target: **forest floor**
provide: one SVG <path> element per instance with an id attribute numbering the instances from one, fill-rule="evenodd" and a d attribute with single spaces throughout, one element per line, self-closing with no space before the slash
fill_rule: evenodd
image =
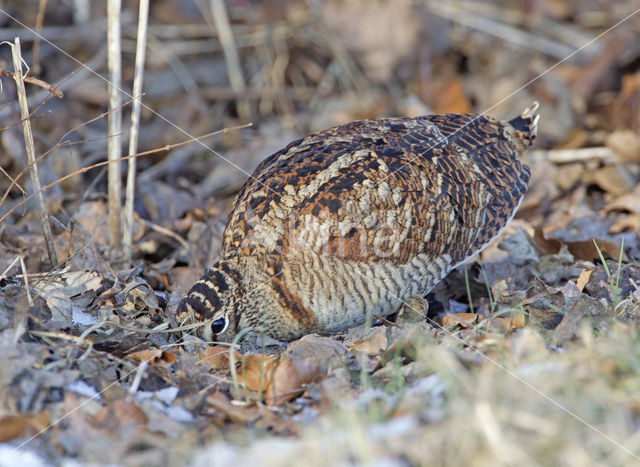
<path id="1" fill-rule="evenodd" d="M 640 2 L 559 1 L 487 2 L 388 1 L 371 8 L 366 0 L 226 2 L 245 90 L 230 86 L 229 68 L 206 1 L 154 1 L 151 10 L 139 151 L 150 151 L 226 128 L 227 132 L 139 158 L 132 264 L 116 261 L 109 239 L 105 167 L 85 170 L 44 192 L 59 263 L 50 263 L 35 203 L 24 201 L 31 190 L 13 79 L 3 77 L 0 108 L 0 336 L 0 465 L 300 465 L 563 465 L 638 465 L 640 454 L 640 14 L 631 15 Z M 310 335 L 286 345 L 255 334 L 243 348 L 207 343 L 174 329 L 177 302 L 219 253 L 221 236 L 234 195 L 261 159 L 307 133 L 357 119 L 448 112 L 485 112 L 498 118 L 513 117 L 537 99 L 540 103 L 539 139 L 523 157 L 532 172 L 529 190 L 513 222 L 489 248 L 447 277 L 429 294 L 426 318 L 402 312 L 396 321 L 333 336 Z M 33 41 L 38 8 L 17 2 L 0 11 L 0 41 L 21 37 L 25 60 L 34 74 L 65 92 L 61 99 L 36 86 L 27 86 L 42 185 L 107 158 L 106 15 L 103 5 L 49 1 L 41 33 L 47 40 Z M 128 4 L 122 13 L 123 88 L 131 89 L 138 11 Z M 10 47 L 0 44 L 0 69 L 12 71 Z M 127 139 L 130 104 L 123 96 Z"/>

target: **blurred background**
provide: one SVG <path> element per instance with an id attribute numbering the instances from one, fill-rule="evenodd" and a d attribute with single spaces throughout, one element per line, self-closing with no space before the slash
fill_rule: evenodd
<path id="1" fill-rule="evenodd" d="M 631 191 L 639 179 L 640 143 L 640 14 L 603 33 L 640 7 L 640 1 L 580 0 L 463 1 L 375 0 L 274 0 L 259 1 L 153 0 L 149 20 L 147 55 L 139 151 L 157 148 L 226 127 L 251 122 L 253 127 L 232 131 L 205 140 L 210 149 L 195 143 L 140 159 L 136 210 L 141 217 L 187 236 L 191 224 L 184 219 L 190 213 L 199 220 L 216 218 L 214 230 L 221 230 L 233 194 L 262 159 L 306 133 L 358 119 L 454 112 L 484 112 L 500 118 L 513 117 L 537 99 L 541 105 L 539 140 L 527 157 L 534 171 L 530 192 L 519 213 L 534 225 L 553 224 L 582 201 L 589 210 L 605 208 L 606 203 Z M 0 1 L 0 39 L 10 41 L 20 36 L 30 73 L 65 91 L 64 99 L 56 99 L 40 88 L 29 87 L 37 151 L 45 152 L 70 130 L 105 112 L 107 106 L 106 3 L 81 0 Z M 103 116 L 67 135 L 76 145 L 51 152 L 40 165 L 44 184 L 72 171 L 106 158 L 107 119 Z M 13 178 L 26 167 L 13 85 L 7 79 L 0 100 L 0 165 Z M 52 189 L 48 196 L 53 214 L 74 210 L 80 200 L 104 198 L 107 177 L 97 168 Z M 124 1 L 122 13 L 123 89 L 131 94 L 137 23 L 137 1 Z M 217 2 L 229 17 L 229 28 L 221 31 L 211 10 Z M 14 187 L 0 208 L 2 214 L 23 196 Z M 11 71 L 10 48 L 0 47 L 0 68 Z M 123 141 L 127 140 L 130 103 L 124 106 Z M 619 229 L 640 228 L 637 216 Z M 570 205 L 550 208 L 550 203 L 568 198 Z M 1 176 L 0 190 L 7 191 L 9 178 Z M 47 41 L 39 40 L 29 28 L 37 28 Z M 584 188 L 576 200 L 575 187 Z M 204 264 L 210 255 L 195 261 Z"/>

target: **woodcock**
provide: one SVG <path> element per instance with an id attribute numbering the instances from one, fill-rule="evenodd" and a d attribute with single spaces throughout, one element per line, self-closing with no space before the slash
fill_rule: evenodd
<path id="1" fill-rule="evenodd" d="M 243 187 L 236 200 L 223 235 L 221 257 L 190 290 L 177 309 L 177 319 L 181 324 L 200 323 L 197 333 L 206 340 L 230 341 L 241 329 L 251 328 L 280 340 L 293 340 L 309 333 L 331 334 L 363 323 L 372 316 L 387 316 L 397 312 L 409 295 L 426 295 L 448 272 L 482 250 L 499 235 L 513 217 L 527 189 L 530 172 L 518 156 L 535 141 L 538 119 L 536 103 L 508 122 L 477 114 L 452 114 L 356 121 L 298 139 L 263 161 Z"/>

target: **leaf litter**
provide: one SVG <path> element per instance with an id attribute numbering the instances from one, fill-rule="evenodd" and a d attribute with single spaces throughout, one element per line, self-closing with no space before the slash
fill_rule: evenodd
<path id="1" fill-rule="evenodd" d="M 525 157 L 533 172 L 529 190 L 513 223 L 493 245 L 451 274 L 426 297 L 412 297 L 395 318 L 333 336 L 309 335 L 287 345 L 253 333 L 239 346 L 203 342 L 187 333 L 175 332 L 175 306 L 188 287 L 219 254 L 223 225 L 244 175 L 195 144 L 140 158 L 132 266 L 110 261 L 104 181 L 99 169 L 72 178 L 62 189 L 46 192 L 61 267 L 51 270 L 32 205 L 0 223 L 0 273 L 19 255 L 25 259 L 25 272 L 14 265 L 0 277 L 0 465 L 30 458 L 38 466 L 70 462 L 133 465 L 226 465 L 230 463 L 276 465 L 305 461 L 310 465 L 361 463 L 471 465 L 506 464 L 633 465 L 640 452 L 640 372 L 638 326 L 640 311 L 640 168 L 638 50 L 633 18 L 619 28 L 491 110 L 491 115 L 508 116 L 537 98 L 541 103 L 540 139 Z M 254 128 L 219 134 L 209 144 L 249 173 L 266 155 L 311 131 L 361 118 L 484 110 L 553 64 L 556 50 L 544 41 L 521 41 L 522 37 L 552 38 L 561 47 L 577 48 L 625 16 L 592 1 L 575 4 L 552 0 L 517 7 L 466 2 L 442 7 L 433 2 L 399 2 L 374 8 L 359 0 L 319 3 L 268 1 L 254 8 L 246 2 L 228 3 L 234 35 L 248 79 L 247 92 Z M 236 96 L 229 87 L 223 53 L 200 44 L 217 44 L 217 34 L 188 2 L 159 2 L 152 8 L 152 31 L 170 55 L 150 59 L 156 78 L 145 96 L 148 105 L 196 134 L 238 124 Z M 33 118 L 38 148 L 43 153 L 68 129 L 95 116 L 106 103 L 106 87 L 87 75 L 59 102 L 47 101 L 43 108 L 55 116 Z M 106 119 L 97 119 L 74 132 L 74 152 L 62 147 L 39 167 L 43 180 L 53 181 L 78 164 L 89 165 L 105 155 Z M 15 180 L 24 168 L 20 131 L 13 127 L 2 130 L 0 164 Z M 180 141 L 181 135 L 153 115 L 143 113 L 142 150 Z M 74 42 L 63 35 L 54 39 L 85 57 L 100 56 L 97 30 L 90 41 Z M 71 65 L 45 46 L 47 76 L 61 78 L 72 72 Z M 0 175 L 0 189 L 10 191 L 0 206 L 0 216 L 21 201 L 22 192 Z M 58 33 L 74 27 L 72 15 L 47 7 L 44 24 L 58 24 Z M 542 393 L 622 445 L 624 450 L 547 400 Z M 32 25 L 26 6 L 14 5 L 11 12 Z M 17 114 L 2 106 L 4 126 L 18 122 Z M 25 292 L 25 273 L 32 297 Z M 101 21 L 99 8 L 90 14 Z"/>

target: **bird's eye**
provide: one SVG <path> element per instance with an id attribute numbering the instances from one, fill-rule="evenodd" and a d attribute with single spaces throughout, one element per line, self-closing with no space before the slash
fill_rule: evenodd
<path id="1" fill-rule="evenodd" d="M 222 333 L 227 329 L 228 323 L 227 319 L 224 317 L 220 317 L 212 322 L 211 324 L 211 328 L 212 334 L 217 335 Z"/>

